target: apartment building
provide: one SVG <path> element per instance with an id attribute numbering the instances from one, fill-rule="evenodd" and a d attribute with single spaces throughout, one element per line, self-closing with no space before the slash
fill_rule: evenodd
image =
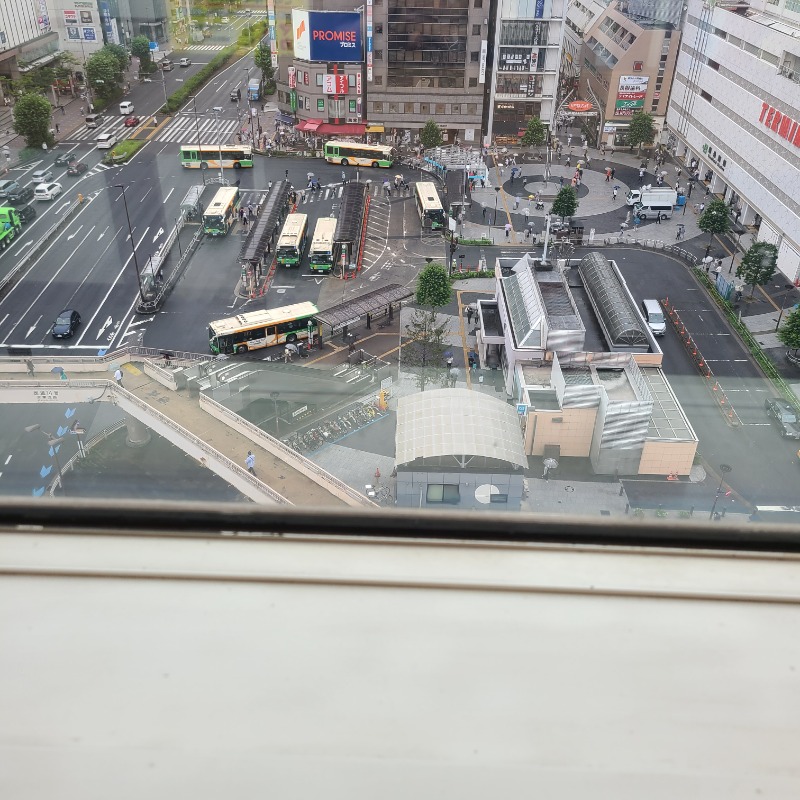
<path id="1" fill-rule="evenodd" d="M 706 179 L 713 193 L 724 198 L 740 223 L 757 232 L 758 239 L 778 246 L 778 268 L 789 281 L 800 283 L 800 206 L 795 184 L 800 164 L 800 3 L 794 0 L 705 4 L 699 0 L 689 0 L 681 49 L 667 117 L 670 146 L 688 163 L 697 159 L 701 176 Z"/>

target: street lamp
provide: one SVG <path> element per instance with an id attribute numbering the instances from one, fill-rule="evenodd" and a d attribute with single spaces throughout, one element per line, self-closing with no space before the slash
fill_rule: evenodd
<path id="1" fill-rule="evenodd" d="M 458 248 L 459 240 L 458 236 L 453 233 L 450 240 L 445 239 L 446 245 L 446 253 L 448 253 L 448 276 L 452 276 L 452 271 L 453 257 L 456 249 Z"/>
<path id="2" fill-rule="evenodd" d="M 790 291 L 794 288 L 794 285 L 790 283 L 784 283 L 784 294 L 781 308 L 775 330 L 776 333 L 780 326 L 781 321 L 785 308 L 786 304 L 786 300 L 788 296 Z"/>
<path id="3" fill-rule="evenodd" d="M 57 453 L 57 449 L 64 440 L 63 437 L 57 437 L 52 434 L 45 431 L 41 428 L 39 424 L 36 424 L 24 427 L 27 434 L 38 430 L 47 438 L 47 442 L 51 449 L 51 454 L 55 461 L 57 472 L 57 483 L 62 487 L 62 491 L 66 496 L 66 491 L 64 486 L 61 468 Z"/>
<path id="4" fill-rule="evenodd" d="M 279 419 L 277 402 L 280 393 L 274 391 L 270 393 L 270 397 L 273 401 L 274 407 L 276 432 L 275 433 L 276 437 L 280 436 L 279 429 Z"/>
<path id="5" fill-rule="evenodd" d="M 220 124 L 220 113 L 224 110 L 219 106 L 211 108 L 216 118 L 216 129 L 218 141 L 219 155 L 219 167 L 220 175 L 219 180 L 220 184 L 224 186 L 226 183 L 223 174 L 223 163 Z"/>
<path id="6" fill-rule="evenodd" d="M 496 194 L 495 209 L 494 208 L 493 226 L 497 225 L 496 224 L 497 207 L 498 203 L 499 192 L 501 191 L 501 186 L 496 186 L 498 187 L 495 187 Z"/>
<path id="7" fill-rule="evenodd" d="M 192 96 L 192 100 L 195 119 L 197 136 L 198 154 L 202 164 L 202 153 L 198 114 L 196 106 L 196 96 Z M 206 185 L 204 170 L 200 169 L 203 186 Z"/>
<path id="8" fill-rule="evenodd" d="M 732 471 L 732 467 L 727 464 L 720 464 L 719 469 L 721 474 L 720 478 L 720 482 L 716 492 L 714 502 L 709 516 L 709 520 L 713 519 L 717 503 L 722 490 L 722 488 L 726 475 Z"/>
<path id="9" fill-rule="evenodd" d="M 125 186 L 121 184 L 117 185 L 113 185 L 113 188 L 118 188 L 122 190 L 122 195 L 131 243 L 132 251 L 137 278 L 137 283 L 140 296 L 142 302 L 145 302 L 145 298 L 142 289 L 141 278 L 133 235 L 133 231 L 129 215 L 125 192 Z"/>

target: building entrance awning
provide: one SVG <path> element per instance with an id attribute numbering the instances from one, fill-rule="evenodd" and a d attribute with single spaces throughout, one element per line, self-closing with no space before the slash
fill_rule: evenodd
<path id="1" fill-rule="evenodd" d="M 308 120 L 304 120 L 300 122 L 295 126 L 298 131 L 303 132 L 317 132 L 322 125 L 322 119 L 310 119 Z"/>
<path id="2" fill-rule="evenodd" d="M 375 314 L 379 312 L 388 310 L 389 306 L 394 306 L 414 294 L 414 290 L 397 284 L 390 284 L 382 288 L 367 293 L 355 299 L 327 309 L 317 314 L 315 318 L 322 325 L 326 326 L 331 334 L 335 333 L 347 325 L 353 325 L 365 318 L 367 314 Z"/>
<path id="3" fill-rule="evenodd" d="M 366 124 L 366 133 L 384 133 L 385 129 L 384 125 L 380 124 Z"/>
<path id="4" fill-rule="evenodd" d="M 365 132 L 366 126 L 361 123 L 339 124 L 341 125 L 323 123 L 318 126 L 317 132 L 321 135 L 348 136 L 362 136 Z"/>

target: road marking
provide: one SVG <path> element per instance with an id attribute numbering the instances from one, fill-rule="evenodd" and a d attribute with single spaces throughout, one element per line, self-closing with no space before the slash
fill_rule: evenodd
<path id="1" fill-rule="evenodd" d="M 6 459 L 4 463 L 4 465 L 8 465 L 9 463 L 13 457 L 13 455 L 9 455 Z"/>
<path id="2" fill-rule="evenodd" d="M 173 192 L 174 191 L 174 187 L 172 187 L 162 202 L 162 204 L 166 204 L 166 203 Z"/>
<path id="3" fill-rule="evenodd" d="M 80 231 L 85 226 L 81 225 L 74 233 L 67 237 L 68 242 L 69 241 L 76 237 Z"/>
<path id="4" fill-rule="evenodd" d="M 70 205 L 71 205 L 71 201 L 67 200 L 62 206 L 58 208 L 58 210 L 54 213 L 57 215 L 61 213 L 64 209 Z"/>
<path id="5" fill-rule="evenodd" d="M 102 337 L 106 330 L 114 321 L 110 315 L 103 324 L 99 330 L 98 334 L 98 338 Z"/>
<path id="6" fill-rule="evenodd" d="M 100 241 L 104 236 L 109 229 L 110 226 L 107 226 L 105 230 L 99 235 L 97 241 Z"/>
<path id="7" fill-rule="evenodd" d="M 17 252 L 19 252 L 27 247 L 32 245 L 34 243 L 31 241 L 29 241 L 17 248 Z"/>
<path id="8" fill-rule="evenodd" d="M 34 324 L 34 325 L 30 327 L 25 336 L 25 338 L 28 338 L 34 330 L 35 330 L 42 318 L 42 316 L 40 316 Z"/>
<path id="9" fill-rule="evenodd" d="M 164 233 L 164 229 L 160 227 L 158 231 L 153 238 L 153 243 Z"/>

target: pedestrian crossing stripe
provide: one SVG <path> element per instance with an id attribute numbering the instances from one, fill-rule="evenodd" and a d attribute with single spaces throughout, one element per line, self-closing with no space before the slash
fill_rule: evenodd
<path id="1" fill-rule="evenodd" d="M 185 48 L 186 50 L 191 51 L 218 51 L 223 49 L 228 45 L 192 45 Z"/>
<path id="2" fill-rule="evenodd" d="M 174 118 L 154 137 L 161 142 L 174 142 L 182 144 L 197 144 L 199 138 L 199 143 L 204 145 L 220 143 L 226 144 L 237 130 L 240 124 L 238 120 L 220 120 L 219 129 L 215 119 L 196 120 L 192 113 Z"/>

